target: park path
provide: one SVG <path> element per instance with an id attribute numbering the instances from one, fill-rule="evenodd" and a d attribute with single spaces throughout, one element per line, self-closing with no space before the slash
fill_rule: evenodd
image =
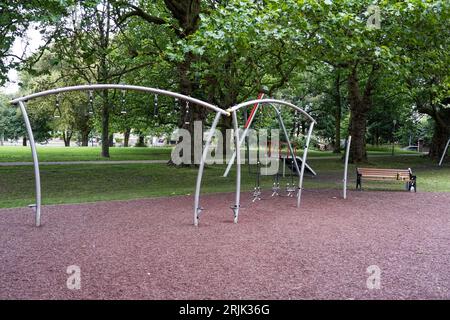
<path id="1" fill-rule="evenodd" d="M 38 165 L 67 165 L 90 164 L 163 164 L 168 163 L 169 159 L 165 160 L 96 160 L 74 161 L 40 161 Z M 34 162 L 0 162 L 0 167 L 5 166 L 32 166 Z M 343 156 L 337 155 L 339 156 L 332 156 L 308 157 L 308 160 L 314 160 L 339 159 Z M 370 155 L 370 157 L 377 158 L 386 157 L 390 157 L 390 155 L 384 154 L 378 155 Z M 424 154 L 400 154 L 395 156 L 421 156 Z"/>

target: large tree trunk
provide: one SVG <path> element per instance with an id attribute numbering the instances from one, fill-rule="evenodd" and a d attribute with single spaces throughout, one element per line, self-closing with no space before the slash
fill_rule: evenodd
<path id="1" fill-rule="evenodd" d="M 300 121 L 301 125 L 301 133 L 304 137 L 307 133 L 306 131 L 308 126 L 306 121 L 302 120 Z"/>
<path id="2" fill-rule="evenodd" d="M 190 165 L 196 164 L 195 161 L 195 138 L 199 137 L 203 140 L 203 127 L 204 121 L 206 117 L 206 112 L 205 108 L 195 105 L 189 104 L 189 108 L 186 102 L 182 102 L 181 112 L 179 122 L 179 127 L 186 130 L 190 133 L 191 139 L 191 154 L 190 158 L 191 160 Z M 201 124 L 201 132 L 199 132 L 195 136 L 194 127 L 195 129 L 194 123 L 198 120 Z M 199 158 L 201 156 L 200 154 L 196 156 Z M 185 92 L 181 91 L 183 94 L 187 94 Z M 183 165 L 188 165 L 187 163 Z"/>
<path id="3" fill-rule="evenodd" d="M 102 14 L 99 21 L 99 32 L 100 46 L 103 50 L 100 54 L 98 73 L 100 83 L 107 83 L 109 79 L 109 68 L 107 59 L 109 44 L 111 10 L 110 9 L 110 1 L 106 1 L 106 8 Z M 110 157 L 109 146 L 110 148 L 109 121 L 109 99 L 108 90 L 102 90 L 102 119 L 101 123 L 102 127 L 102 147 L 101 156 L 108 158 Z"/>
<path id="4" fill-rule="evenodd" d="M 178 22 L 182 30 L 176 33 L 180 39 L 183 39 L 194 33 L 198 28 L 200 18 L 201 0 L 195 0 L 184 1 L 174 0 L 165 0 L 165 5 L 170 11 L 172 15 Z M 195 163 L 194 121 L 201 121 L 202 127 L 207 114 L 205 108 L 190 104 L 188 109 L 185 103 L 181 100 L 179 127 L 188 130 L 191 136 L 191 164 Z M 192 63 L 195 58 L 191 52 L 186 53 L 183 61 L 177 64 L 177 69 L 179 80 L 179 92 L 190 97 L 198 85 L 195 80 L 191 79 L 190 72 Z M 173 164 L 170 160 L 168 164 Z"/>
<path id="5" fill-rule="evenodd" d="M 89 127 L 86 126 L 81 132 L 81 146 L 86 147 L 88 146 L 89 142 L 89 135 L 90 131 Z"/>
<path id="6" fill-rule="evenodd" d="M 352 138 L 351 143 L 350 150 L 350 154 L 351 162 L 356 163 L 363 162 L 367 162 L 366 141 L 366 131 L 367 113 L 361 112 L 361 108 L 356 108 L 351 110 L 350 122 L 349 127 L 349 132 Z"/>
<path id="7" fill-rule="evenodd" d="M 188 103 L 184 101 L 181 101 L 180 116 L 179 123 L 179 127 L 186 130 L 190 133 L 191 139 L 191 164 L 195 164 L 194 152 L 195 154 L 194 123 L 196 121 L 202 121 L 203 125 L 204 115 L 204 108 Z M 184 61 L 178 64 L 177 68 L 178 72 L 178 76 L 180 80 L 180 93 L 188 96 L 192 95 L 193 91 L 193 83 L 190 78 L 190 74 L 189 73 L 193 57 L 189 52 L 185 57 Z"/>
<path id="8" fill-rule="evenodd" d="M 228 153 L 232 152 L 231 151 L 226 149 L 231 147 L 227 143 L 227 130 L 233 128 L 233 126 L 232 117 L 222 117 L 221 119 L 220 128 L 221 134 L 223 138 L 222 143 L 222 150 L 224 158 L 225 161 L 226 159 L 227 153 Z M 234 143 L 233 142 L 234 136 L 230 137 L 230 144 Z M 231 105 L 235 105 L 233 104 L 228 104 Z M 247 140 L 246 138 L 246 142 L 247 144 Z M 242 134 L 242 132 L 239 133 Z"/>
<path id="9" fill-rule="evenodd" d="M 101 121 L 102 127 L 102 131 L 101 135 L 102 139 L 102 145 L 101 156 L 104 157 L 109 158 L 110 156 L 109 149 L 110 145 L 109 126 L 109 112 L 108 95 L 108 91 L 103 89 L 102 94 L 103 98 L 102 113 L 102 117 Z"/>
<path id="10" fill-rule="evenodd" d="M 340 79 L 340 72 L 341 71 L 337 70 L 334 87 L 335 93 L 334 91 L 335 108 L 336 106 L 335 113 L 335 136 L 334 140 L 333 153 L 340 153 L 341 151 L 341 142 L 340 144 L 341 136 L 341 124 L 342 104 L 341 100 Z"/>
<path id="11" fill-rule="evenodd" d="M 27 139 L 24 135 L 22 142 L 22 146 L 27 146 Z"/>
<path id="12" fill-rule="evenodd" d="M 125 132 L 124 133 L 124 147 L 129 147 L 129 141 L 131 130 L 131 128 L 126 128 Z"/>
<path id="13" fill-rule="evenodd" d="M 450 108 L 442 106 L 450 105 L 450 97 L 443 99 L 439 105 L 434 104 L 429 101 L 433 101 L 433 97 L 429 97 L 429 99 L 427 99 L 422 96 L 416 99 L 417 110 L 421 113 L 429 115 L 434 121 L 434 130 L 429 152 L 429 157 L 433 159 L 437 159 L 441 157 L 443 152 L 445 148 L 446 143 L 450 137 Z"/>
<path id="14" fill-rule="evenodd" d="M 355 64 L 352 68 L 348 78 L 348 96 L 349 106 L 351 113 L 350 117 L 349 132 L 352 137 L 350 149 L 350 160 L 353 163 L 367 162 L 366 141 L 366 130 L 368 113 L 371 107 L 371 99 L 375 81 L 375 73 L 377 68 L 373 67 L 371 72 L 367 80 L 363 93 L 360 90 L 359 80 L 357 74 L 357 67 Z"/>
<path id="15" fill-rule="evenodd" d="M 174 19 L 178 21 L 178 26 L 174 26 L 173 30 L 176 36 L 180 39 L 184 39 L 197 31 L 200 20 L 201 0 L 164 0 L 164 4 Z M 188 130 L 191 135 L 191 164 L 194 164 L 194 121 L 204 121 L 206 114 L 204 109 L 192 104 L 187 107 L 184 101 L 180 101 L 179 127 Z M 190 52 L 185 54 L 183 61 L 179 62 L 176 66 L 179 82 L 179 89 L 180 93 L 189 96 L 193 94 L 194 90 L 198 87 L 198 83 L 190 77 L 191 64 L 195 56 Z M 132 16 L 137 16 L 141 18 L 149 24 L 166 25 L 168 21 L 157 16 L 153 16 L 145 10 L 134 5 L 128 5 L 129 11 L 123 14 L 119 22 L 120 23 Z M 118 5 L 127 7 L 126 1 Z M 174 165 L 171 160 L 168 164 Z"/>
<path id="16" fill-rule="evenodd" d="M 109 147 L 113 147 L 114 145 L 114 136 L 112 132 L 109 136 L 108 140 L 109 142 Z"/>
<path id="17" fill-rule="evenodd" d="M 138 141 L 135 146 L 136 147 L 147 147 L 146 143 L 145 142 L 145 134 L 141 133 L 140 133 L 138 137 Z"/>
<path id="18" fill-rule="evenodd" d="M 227 145 L 227 130 L 232 129 L 233 127 L 233 119 L 230 115 L 229 117 L 222 117 L 220 121 L 220 129 L 222 137 L 222 150 L 225 161 L 227 154 L 231 153 L 231 145 L 233 140 L 233 136 L 229 137 L 231 143 Z M 211 88 L 211 97 L 214 91 L 222 93 L 220 96 L 220 101 L 217 101 L 216 105 L 220 106 L 223 109 L 237 104 L 238 96 L 238 92 L 232 88 L 224 92 L 221 90 L 217 90 L 217 88 Z M 236 71 L 233 67 L 233 62 L 231 57 L 225 67 L 226 72 L 231 74 L 232 76 L 236 76 Z M 247 115 L 245 111 L 244 119 L 247 121 Z M 215 81 L 215 86 L 219 85 L 219 81 Z M 243 126 L 240 127 L 243 129 Z"/>
<path id="19" fill-rule="evenodd" d="M 379 146 L 379 129 L 378 127 L 375 129 L 374 140 L 373 144 L 377 146 Z"/>
<path id="20" fill-rule="evenodd" d="M 450 137 L 450 109 L 442 109 L 436 112 L 432 115 L 431 115 L 435 122 L 433 135 L 429 153 L 429 157 L 434 159 L 438 159 L 441 157 L 447 142 Z"/>
<path id="21" fill-rule="evenodd" d="M 176 36 L 180 39 L 184 39 L 197 31 L 200 20 L 201 0 L 164 0 L 164 4 L 174 19 L 178 21 L 178 26 L 174 26 L 173 30 Z M 194 135 L 194 121 L 203 121 L 205 119 L 206 113 L 204 109 L 192 104 L 187 107 L 184 101 L 180 101 L 179 127 L 188 130 L 191 135 L 191 151 L 191 164 L 194 163 L 194 143 L 193 139 Z M 195 56 L 190 52 L 185 54 L 183 61 L 177 63 L 176 68 L 178 74 L 179 84 L 179 89 L 180 93 L 189 96 L 193 94 L 194 90 L 198 87 L 198 83 L 190 77 L 191 64 Z M 149 24 L 166 25 L 168 21 L 157 16 L 153 16 L 145 10 L 134 5 L 128 5 L 129 11 L 123 14 L 119 23 L 124 21 L 131 16 L 137 16 L 141 18 Z M 128 7 L 125 2 L 118 5 Z M 170 160 L 168 164 L 174 164 Z"/>
<path id="22" fill-rule="evenodd" d="M 72 132 L 67 130 L 66 130 L 64 131 L 63 132 L 63 138 L 65 147 L 70 147 L 70 143 L 72 136 Z"/>

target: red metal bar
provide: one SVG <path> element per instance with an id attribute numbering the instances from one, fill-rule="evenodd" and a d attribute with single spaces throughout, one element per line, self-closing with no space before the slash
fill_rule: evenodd
<path id="1" fill-rule="evenodd" d="M 255 114 L 258 104 L 259 103 L 255 103 L 251 111 L 250 115 L 247 120 L 247 121 L 244 126 L 244 129 L 248 127 L 248 126 L 252 120 L 253 116 L 254 118 L 254 112 Z M 264 96 L 264 92 L 263 94 L 262 92 L 258 94 L 257 99 L 259 100 L 263 98 Z"/>

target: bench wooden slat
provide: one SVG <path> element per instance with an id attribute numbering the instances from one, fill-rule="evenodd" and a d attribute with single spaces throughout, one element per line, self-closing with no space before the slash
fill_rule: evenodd
<path id="1" fill-rule="evenodd" d="M 380 177 L 382 176 L 375 177 L 367 176 L 363 176 L 364 179 L 369 180 L 392 180 L 401 181 L 405 181 L 405 182 L 410 180 L 410 178 L 408 177 L 400 177 L 398 180 L 397 177 Z"/>
<path id="2" fill-rule="evenodd" d="M 401 172 L 407 173 L 411 172 L 407 169 L 388 169 L 370 168 L 357 168 L 358 171 L 365 172 L 369 172 L 373 171 L 380 172 Z"/>
<path id="3" fill-rule="evenodd" d="M 358 171 L 359 173 L 364 174 L 400 174 L 405 175 L 409 174 L 409 172 L 405 172 L 391 171 Z"/>
<path id="4" fill-rule="evenodd" d="M 357 171 L 364 172 L 372 172 L 389 173 L 409 173 L 409 171 L 405 171 L 391 170 L 387 171 L 389 170 L 382 171 L 378 170 L 359 170 Z"/>
<path id="5" fill-rule="evenodd" d="M 363 173 L 360 175 L 365 176 L 390 176 L 394 177 L 401 176 L 405 176 L 403 177 L 409 176 L 409 174 L 405 174 L 387 173 L 386 174 L 380 173 Z"/>

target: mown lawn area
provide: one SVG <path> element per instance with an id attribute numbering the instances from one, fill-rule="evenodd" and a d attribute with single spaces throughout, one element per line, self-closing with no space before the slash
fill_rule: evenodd
<path id="1" fill-rule="evenodd" d="M 135 148 L 136 147 L 124 148 L 114 147 L 110 148 L 110 159 L 100 157 L 101 147 L 52 147 L 38 146 L 37 148 L 39 161 L 43 162 L 50 161 L 62 161 L 60 162 L 69 161 L 124 160 L 169 160 L 172 148 L 169 147 Z M 28 162 L 32 161 L 31 151 L 29 147 L 3 146 L 5 147 L 0 147 L 0 162 Z"/>
<path id="2" fill-rule="evenodd" d="M 138 198 L 193 194 L 197 172 L 197 168 L 176 168 L 161 164 L 85 164 L 81 165 L 53 165 L 41 166 L 43 204 L 77 203 L 106 200 L 125 200 Z M 372 157 L 366 166 L 389 168 L 411 168 L 418 178 L 418 192 L 450 192 L 450 164 L 440 168 L 426 157 L 399 156 L 393 157 Z M 32 166 L 14 166 L 10 167 L 0 167 L 0 208 L 24 206 L 34 202 L 34 178 Z M 308 162 L 319 174 L 315 177 L 306 177 L 304 187 L 308 189 L 328 188 L 337 189 L 342 188 L 343 163 L 337 159 L 312 159 Z M 222 178 L 225 165 L 210 165 L 205 171 L 203 187 L 202 191 L 206 193 L 233 191 L 235 187 L 235 171 L 231 172 L 228 178 Z M 404 192 L 403 184 L 395 182 L 369 182 L 363 184 L 364 190 L 386 190 Z M 242 189 L 248 191 L 249 198 L 255 183 L 255 175 L 249 172 L 247 165 L 243 165 Z M 273 182 L 273 176 L 262 177 L 262 188 L 269 193 Z M 349 165 L 349 190 L 354 189 L 355 173 L 355 165 Z M 282 190 L 290 179 L 289 175 L 280 181 Z"/>
<path id="3" fill-rule="evenodd" d="M 39 162 L 57 162 L 72 161 L 127 160 L 170 160 L 172 147 L 155 147 L 141 148 L 131 147 L 127 148 L 115 147 L 110 148 L 110 159 L 100 157 L 101 147 L 59 147 L 37 146 Z M 31 162 L 32 159 L 30 147 L 14 146 L 4 146 L 0 148 L 0 162 Z M 391 149 L 388 147 L 380 147 L 374 148 L 368 147 L 368 153 L 374 155 L 391 154 Z M 336 155 L 330 151 L 323 151 L 309 150 L 309 157 L 336 157 Z M 407 151 L 396 148 L 395 151 L 396 155 L 403 154 L 418 154 L 415 152 Z M 299 152 L 298 155 L 301 156 L 303 152 Z"/>

